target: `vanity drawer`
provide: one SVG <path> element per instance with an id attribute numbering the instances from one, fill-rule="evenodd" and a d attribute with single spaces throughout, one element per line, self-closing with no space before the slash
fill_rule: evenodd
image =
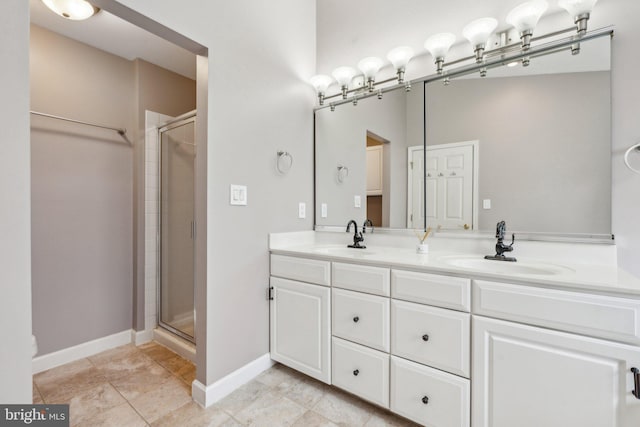
<path id="1" fill-rule="evenodd" d="M 311 259 L 272 254 L 271 257 L 271 275 L 283 278 L 296 280 L 326 286 L 330 286 L 330 262 L 326 261 Z"/>
<path id="2" fill-rule="evenodd" d="M 389 408 L 389 354 L 374 350 L 333 337 L 332 342 L 332 384 L 348 391 L 362 398 L 384 407 Z"/>
<path id="3" fill-rule="evenodd" d="M 470 314 L 464 313 L 401 301 L 393 300 L 391 304 L 391 350 L 392 354 L 456 374 L 468 378 L 470 374 Z"/>
<path id="4" fill-rule="evenodd" d="M 426 366 L 391 356 L 390 410 L 397 413 L 422 425 L 433 427 L 468 427 L 470 423 L 470 381 Z"/>
<path id="5" fill-rule="evenodd" d="M 640 344 L 640 300 L 533 287 L 485 281 L 474 280 L 473 287 L 474 296 L 473 311 L 476 314 L 535 325 L 633 344 Z"/>
<path id="6" fill-rule="evenodd" d="M 392 291 L 392 297 L 394 298 L 464 311 L 470 312 L 470 279 L 454 277 L 425 273 L 400 270 L 393 269 L 391 273 Z"/>
<path id="7" fill-rule="evenodd" d="M 389 296 L 390 292 L 390 270 L 386 268 L 341 263 L 333 262 L 333 278 L 332 285 L 335 287 L 369 293 L 384 296 Z"/>
<path id="8" fill-rule="evenodd" d="M 339 337 L 383 351 L 389 352 L 389 298 L 333 288 L 332 293 L 332 334 Z"/>

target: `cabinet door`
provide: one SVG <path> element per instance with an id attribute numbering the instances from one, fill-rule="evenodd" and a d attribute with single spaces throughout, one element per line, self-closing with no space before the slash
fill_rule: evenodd
<path id="1" fill-rule="evenodd" d="M 331 384 L 330 347 L 330 288 L 283 279 L 271 277 L 272 297 L 270 308 L 270 350 L 272 359 L 326 383 Z"/>
<path id="2" fill-rule="evenodd" d="M 473 325 L 474 350 L 472 392 L 473 396 L 472 423 L 475 427 L 629 427 L 640 425 L 640 400 L 632 395 L 633 383 L 631 367 L 640 367 L 640 348 L 576 335 L 474 316 Z"/>

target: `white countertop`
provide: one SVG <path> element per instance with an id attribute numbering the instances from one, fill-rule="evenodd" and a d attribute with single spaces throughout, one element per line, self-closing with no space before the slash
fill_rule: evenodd
<path id="1" fill-rule="evenodd" d="M 508 262 L 484 260 L 481 254 L 459 250 L 432 249 L 428 254 L 417 254 L 414 246 L 404 247 L 369 244 L 367 249 L 349 249 L 345 243 L 326 242 L 328 239 L 315 239 L 307 233 L 298 234 L 303 238 L 295 238 L 295 233 L 284 233 L 285 238 L 271 236 L 270 253 L 285 255 L 408 269 L 475 279 L 534 285 L 565 290 L 581 290 L 607 294 L 640 297 L 640 279 L 618 268 L 610 263 L 578 262 L 571 259 L 546 259 L 525 254 L 506 254 L 516 256 L 518 260 L 516 268 L 526 270 L 529 266 L 534 273 L 537 267 L 550 270 L 554 274 L 534 274 L 510 271 L 510 266 L 504 266 Z M 453 264 L 460 260 L 477 260 L 488 263 L 481 269 Z M 432 245 L 436 247 L 445 245 Z"/>

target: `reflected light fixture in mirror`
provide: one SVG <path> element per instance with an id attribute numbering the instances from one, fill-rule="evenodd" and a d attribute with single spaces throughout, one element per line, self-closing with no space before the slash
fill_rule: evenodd
<path id="1" fill-rule="evenodd" d="M 404 76 L 408 62 L 411 60 L 414 55 L 414 52 L 412 48 L 407 46 L 401 46 L 395 48 L 388 52 L 387 58 L 391 63 L 396 71 L 398 83 L 404 83 Z"/>
<path id="2" fill-rule="evenodd" d="M 349 87 L 349 85 L 357 73 L 357 72 L 354 68 L 346 66 L 342 66 L 337 68 L 333 70 L 332 74 L 340 86 L 341 88 L 343 100 L 347 98 L 347 94 Z"/>
<path id="3" fill-rule="evenodd" d="M 455 35 L 451 33 L 439 33 L 431 36 L 424 42 L 424 46 L 430 53 L 434 59 L 437 69 L 437 74 L 442 74 L 443 70 L 444 60 L 446 55 L 456 39 Z"/>
<path id="4" fill-rule="evenodd" d="M 514 27 L 519 32 L 523 50 L 528 50 L 530 47 L 531 38 L 534 30 L 539 20 L 548 7 L 548 3 L 544 0 L 536 0 L 526 2 L 516 7 L 510 11 L 506 18 L 506 22 Z"/>
<path id="5" fill-rule="evenodd" d="M 558 5 L 565 10 L 572 16 L 577 27 L 577 31 L 579 35 L 586 33 L 587 29 L 587 22 L 590 16 L 590 14 L 597 0 L 559 0 Z"/>
<path id="6" fill-rule="evenodd" d="M 316 75 L 310 78 L 310 82 L 315 89 L 319 100 L 319 105 L 324 105 L 324 99 L 326 91 L 332 84 L 334 80 L 330 76 L 324 75 Z"/>
<path id="7" fill-rule="evenodd" d="M 42 0 L 45 5 L 56 14 L 64 18 L 71 20 L 85 20 L 96 14 L 100 9 L 92 5 L 88 2 L 84 0 Z"/>
<path id="8" fill-rule="evenodd" d="M 360 61 L 357 65 L 362 72 L 366 81 L 369 92 L 372 92 L 374 89 L 375 76 L 384 64 L 383 60 L 377 57 L 366 57 Z"/>

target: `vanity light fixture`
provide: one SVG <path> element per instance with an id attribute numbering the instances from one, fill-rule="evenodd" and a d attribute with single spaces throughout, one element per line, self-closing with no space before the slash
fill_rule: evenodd
<path id="1" fill-rule="evenodd" d="M 372 92 L 374 89 L 375 76 L 384 64 L 383 60 L 377 57 L 366 57 L 360 61 L 357 65 L 362 72 L 367 83 L 368 92 Z"/>
<path id="2" fill-rule="evenodd" d="M 424 42 L 424 46 L 427 51 L 429 51 L 435 62 L 438 74 L 442 74 L 443 72 L 444 59 L 446 55 L 456 39 L 455 35 L 451 33 L 439 33 L 431 36 Z"/>
<path id="3" fill-rule="evenodd" d="M 514 27 L 519 32 L 522 44 L 522 50 L 529 50 L 533 32 L 539 20 L 548 7 L 547 1 L 543 0 L 533 0 L 521 4 L 510 11 L 506 18 L 506 22 Z"/>
<path id="4" fill-rule="evenodd" d="M 347 100 L 347 94 L 349 89 L 349 85 L 357 73 L 357 72 L 354 68 L 346 66 L 342 66 L 337 68 L 333 70 L 332 74 L 340 86 L 342 93 L 342 98 Z"/>
<path id="5" fill-rule="evenodd" d="M 475 20 L 466 25 L 462 30 L 464 37 L 468 39 L 474 50 L 476 63 L 482 63 L 485 48 L 487 41 L 498 25 L 498 21 L 493 18 L 487 17 Z"/>
<path id="6" fill-rule="evenodd" d="M 316 75 L 310 78 L 310 82 L 315 89 L 318 96 L 319 101 L 319 105 L 324 105 L 324 99 L 326 91 L 331 85 L 333 83 L 333 79 L 329 76 L 325 75 Z"/>
<path id="7" fill-rule="evenodd" d="M 96 7 L 84 0 L 42 0 L 45 5 L 56 14 L 64 18 L 71 20 L 85 20 L 96 14 L 100 9 Z"/>
<path id="8" fill-rule="evenodd" d="M 393 65 L 397 75 L 398 83 L 403 83 L 407 64 L 411 59 L 414 55 L 414 51 L 411 47 L 405 46 L 401 46 L 395 48 L 388 52 L 387 58 Z"/>
<path id="9" fill-rule="evenodd" d="M 559 0 L 558 5 L 569 13 L 573 18 L 577 28 L 578 35 L 582 35 L 586 33 L 587 29 L 587 22 L 590 18 L 590 14 L 597 0 Z"/>

